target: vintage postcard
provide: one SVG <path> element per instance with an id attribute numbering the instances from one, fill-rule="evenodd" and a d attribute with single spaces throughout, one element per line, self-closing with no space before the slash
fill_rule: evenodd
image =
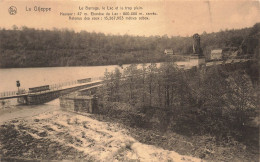
<path id="1" fill-rule="evenodd" d="M 259 91 L 260 0 L 186 0 L 64 0 L 0 0 L 0 161 L 139 161 L 143 162 L 180 161 L 249 161 L 259 161 Z"/>

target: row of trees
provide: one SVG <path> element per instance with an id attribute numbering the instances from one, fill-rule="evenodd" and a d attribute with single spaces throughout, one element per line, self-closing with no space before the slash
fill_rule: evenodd
<path id="1" fill-rule="evenodd" d="M 26 27 L 18 28 L 15 25 L 12 30 L 0 29 L 0 67 L 23 67 L 46 66 L 71 66 L 94 65 L 122 64 L 151 62 L 162 62 L 170 59 L 163 54 L 164 49 L 171 48 L 175 54 L 183 55 L 192 53 L 192 37 L 184 37 L 152 36 L 148 37 L 140 36 L 118 35 L 106 35 L 102 33 L 88 32 L 84 31 L 78 32 L 71 30 L 60 30 L 56 29 L 50 30 L 40 30 Z M 202 47 L 206 55 L 212 48 L 236 47 L 238 48 L 251 32 L 251 37 L 256 37 L 257 33 L 259 36 L 259 23 L 254 26 L 255 27 L 236 30 L 227 30 L 208 34 L 204 32 L 201 36 L 201 41 Z M 249 42 L 243 44 L 250 49 L 244 52 L 254 52 L 255 46 L 248 46 L 248 44 L 253 44 Z M 173 58 L 174 62 L 177 58 Z"/>
<path id="2" fill-rule="evenodd" d="M 155 108 L 162 111 L 166 111 L 168 115 L 168 126 L 175 131 L 184 130 L 190 133 L 207 133 L 217 135 L 219 137 L 226 136 L 242 136 L 244 126 L 247 125 L 256 114 L 257 108 L 256 91 L 249 77 L 244 70 L 237 70 L 232 72 L 228 72 L 220 66 L 213 67 L 206 70 L 200 70 L 194 69 L 187 71 L 177 68 L 173 63 L 164 63 L 160 65 L 152 64 L 139 67 L 136 65 L 131 65 L 122 72 L 118 69 L 111 73 L 107 72 L 105 74 L 106 81 L 100 97 L 105 107 L 111 103 L 117 102 L 132 105 L 133 109 L 140 111 Z"/>

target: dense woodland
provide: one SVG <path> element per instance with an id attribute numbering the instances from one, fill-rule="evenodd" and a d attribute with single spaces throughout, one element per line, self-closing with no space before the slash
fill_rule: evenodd
<path id="1" fill-rule="evenodd" d="M 0 29 L 0 67 L 4 68 L 15 67 L 38 67 L 61 66 L 73 66 L 96 65 L 126 64 L 133 63 L 156 62 L 163 62 L 169 60 L 175 61 L 183 58 L 180 57 L 173 57 L 165 56 L 163 53 L 164 49 L 172 48 L 176 55 L 187 55 L 192 53 L 192 37 L 183 37 L 154 36 L 147 37 L 141 36 L 117 35 L 106 35 L 102 33 L 89 32 L 85 31 L 77 32 L 65 29 L 61 30 L 57 29 L 49 30 L 41 30 L 25 27 L 18 28 L 14 25 L 12 30 Z M 205 55 L 207 55 L 211 49 L 218 48 L 222 48 L 228 50 L 236 50 L 241 49 L 239 54 L 249 54 L 253 55 L 259 52 L 258 45 L 259 31 L 260 25 L 259 23 L 250 28 L 248 28 L 233 30 L 227 30 L 208 34 L 205 32 L 201 34 L 201 44 Z"/>

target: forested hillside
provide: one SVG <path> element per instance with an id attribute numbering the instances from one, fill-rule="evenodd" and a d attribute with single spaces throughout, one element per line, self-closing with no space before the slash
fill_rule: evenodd
<path id="1" fill-rule="evenodd" d="M 150 62 L 159 62 L 169 60 L 169 58 L 163 54 L 164 49 L 169 48 L 173 49 L 175 54 L 186 55 L 192 53 L 192 37 L 181 37 L 153 36 L 147 37 L 123 35 L 106 35 L 102 33 L 89 32 L 85 31 L 77 32 L 70 30 L 60 30 L 56 29 L 50 30 L 40 30 L 26 27 L 18 28 L 15 25 L 12 30 L 0 29 L 0 68 L 17 67 L 31 67 L 66 66 L 100 65 L 122 64 Z M 245 45 L 243 53 L 251 52 L 252 54 L 256 53 L 256 47 L 259 34 L 259 28 L 260 24 L 259 23 L 253 26 L 255 27 L 236 30 L 228 30 L 210 34 L 204 33 L 201 36 L 201 44 L 205 54 L 207 54 L 212 48 L 219 48 L 234 47 L 238 49 L 243 42 Z M 246 41 L 249 36 L 255 39 Z M 179 57 L 174 57 L 172 61 L 180 59 Z M 252 44 L 250 41 L 255 42 L 249 47 L 248 44 Z"/>
<path id="2" fill-rule="evenodd" d="M 171 62 L 161 63 L 160 68 L 154 64 L 144 65 L 140 68 L 133 64 L 125 68 L 122 72 L 117 68 L 112 72 L 105 72 L 105 80 L 104 85 L 97 93 L 99 101 L 99 113 L 107 117 L 111 120 L 127 125 L 136 139 L 150 145 L 156 145 L 165 149 L 177 151 L 199 157 L 209 161 L 258 161 L 259 155 L 259 137 L 258 120 L 259 112 L 257 96 L 258 92 L 258 82 L 253 79 L 255 75 L 250 74 L 254 71 L 253 61 L 229 65 L 214 65 L 204 70 L 199 70 L 195 68 L 188 70 L 183 70 L 178 68 Z"/>

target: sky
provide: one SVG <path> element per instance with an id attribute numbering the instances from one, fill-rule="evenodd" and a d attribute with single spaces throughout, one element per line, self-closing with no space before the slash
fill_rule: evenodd
<path id="1" fill-rule="evenodd" d="M 237 1 L 223 0 L 206 1 L 194 0 L 188 0 L 184 1 L 176 0 L 133 0 L 129 1 L 125 0 L 89 0 L 67 1 L 69 0 L 50 1 L 0 0 L 0 28 L 10 29 L 14 25 L 19 27 L 24 26 L 40 29 L 51 29 L 55 28 L 62 29 L 66 28 L 78 31 L 84 30 L 90 32 L 101 32 L 107 34 L 117 35 L 118 34 L 122 35 L 126 34 L 131 35 L 149 36 L 153 35 L 184 36 L 190 36 L 196 33 L 209 32 L 217 32 L 221 30 L 232 29 L 238 29 L 253 26 L 255 23 L 260 22 L 260 1 L 244 0 Z M 121 21 L 93 20 L 71 20 L 66 16 L 61 16 L 61 12 L 66 13 L 76 13 L 80 12 L 89 14 L 90 10 L 79 10 L 79 6 L 98 7 L 142 7 L 142 9 L 129 11 L 123 10 L 112 10 L 114 11 L 101 10 L 96 12 L 112 12 L 117 13 L 128 12 L 140 12 L 143 14 L 155 12 L 157 15 L 149 16 L 149 20 L 125 20 Z M 45 8 L 51 8 L 51 12 L 27 11 L 30 7 L 33 11 L 35 6 Z M 10 15 L 8 10 L 11 6 L 15 6 L 18 12 L 14 15 Z"/>

